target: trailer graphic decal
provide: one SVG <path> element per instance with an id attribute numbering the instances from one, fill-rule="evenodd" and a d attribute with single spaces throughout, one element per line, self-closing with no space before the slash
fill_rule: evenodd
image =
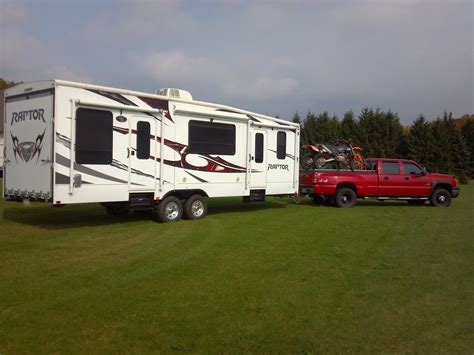
<path id="1" fill-rule="evenodd" d="M 180 143 L 175 142 L 165 139 L 164 144 L 174 150 L 180 155 L 180 159 L 175 161 L 164 159 L 164 164 L 180 168 L 199 171 L 226 173 L 245 173 L 246 168 L 230 163 L 218 156 L 214 157 L 207 155 L 200 155 L 200 157 L 206 160 L 208 163 L 204 166 L 196 166 L 191 164 L 186 161 L 187 151 L 188 146 Z M 129 134 L 128 129 L 114 126 L 113 130 L 124 135 Z M 150 139 L 161 143 L 161 137 L 155 137 L 154 135 L 150 135 Z M 161 158 L 150 156 L 150 158 L 160 162 Z M 132 130 L 131 133 L 136 134 L 136 130 Z M 257 170 L 252 172 L 258 172 Z"/>
<path id="2" fill-rule="evenodd" d="M 38 162 L 42 147 L 43 143 L 44 136 L 47 130 L 44 130 L 42 134 L 39 134 L 34 142 L 30 141 L 24 142 L 19 142 L 18 138 L 10 133 L 12 139 L 14 156 L 17 163 L 18 161 L 17 156 L 26 163 L 27 163 L 31 160 L 36 156 L 37 157 L 36 162 Z"/>
<path id="3" fill-rule="evenodd" d="M 115 93 L 105 92 L 97 90 L 87 89 L 89 91 L 115 101 L 125 105 L 132 106 L 139 106 L 134 103 L 122 95 L 117 93 Z"/>
<path id="4" fill-rule="evenodd" d="M 138 97 L 140 100 L 144 102 L 149 106 L 156 109 L 160 109 L 163 110 L 164 116 L 174 123 L 174 122 L 169 111 L 169 103 L 167 100 L 157 99 L 145 97 Z"/>

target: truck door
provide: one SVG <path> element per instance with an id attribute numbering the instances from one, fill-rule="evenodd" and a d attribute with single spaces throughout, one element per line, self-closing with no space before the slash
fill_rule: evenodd
<path id="1" fill-rule="evenodd" d="M 130 178 L 130 191 L 140 191 L 149 192 L 154 191 L 159 177 L 159 164 L 156 159 L 159 155 L 159 146 L 156 139 L 157 134 L 156 130 L 159 126 L 154 118 L 150 116 L 140 115 L 135 115 L 129 120 L 131 129 L 130 142 L 128 150 L 128 154 L 130 169 L 129 180 Z"/>
<path id="2" fill-rule="evenodd" d="M 403 177 L 401 174 L 400 164 L 399 161 L 381 161 L 379 168 L 379 197 L 399 197 L 404 196 L 403 191 Z"/>
<path id="3" fill-rule="evenodd" d="M 252 136 L 251 163 L 251 180 L 250 185 L 252 189 L 261 188 L 266 188 L 267 174 L 266 176 L 267 168 L 267 164 L 266 147 L 267 141 L 266 132 L 263 130 L 253 130 Z"/>
<path id="4" fill-rule="evenodd" d="M 5 151 L 4 192 L 6 196 L 34 199 L 48 200 L 52 199 L 52 125 L 54 106 L 53 102 L 54 90 L 50 89 L 5 98 Z"/>
<path id="5" fill-rule="evenodd" d="M 414 196 L 425 197 L 430 196 L 431 192 L 431 185 L 430 178 L 423 174 L 423 169 L 415 163 L 409 162 L 403 162 L 403 178 L 404 196 Z"/>

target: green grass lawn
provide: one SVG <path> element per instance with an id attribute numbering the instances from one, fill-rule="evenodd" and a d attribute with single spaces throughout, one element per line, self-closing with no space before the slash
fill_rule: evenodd
<path id="1" fill-rule="evenodd" d="M 67 206 L 58 210 L 37 202 L 29 206 L 0 200 L 0 354 L 47 353 L 242 352 L 365 352 L 473 353 L 474 346 L 474 185 L 471 181 L 449 208 L 433 208 L 429 206 L 409 206 L 404 202 L 360 202 L 353 210 L 314 206 L 308 200 L 296 205 L 291 199 L 270 198 L 265 204 L 243 204 L 240 199 L 216 199 L 209 202 L 209 215 L 201 221 L 183 221 L 173 224 L 157 224 L 146 217 L 131 214 L 124 218 L 110 218 L 99 205 Z"/>

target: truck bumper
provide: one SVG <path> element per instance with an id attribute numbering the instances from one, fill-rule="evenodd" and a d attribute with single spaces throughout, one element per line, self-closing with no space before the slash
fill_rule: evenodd
<path id="1" fill-rule="evenodd" d="M 309 186 L 300 186 L 300 187 L 299 191 L 301 195 L 318 196 L 330 196 L 335 194 L 335 190 L 336 186 L 332 185 L 328 185 L 318 184 L 319 185 Z"/>
<path id="2" fill-rule="evenodd" d="M 458 187 L 454 187 L 456 188 L 452 188 L 452 196 L 453 198 L 457 198 L 458 197 L 460 192 L 460 188 Z"/>

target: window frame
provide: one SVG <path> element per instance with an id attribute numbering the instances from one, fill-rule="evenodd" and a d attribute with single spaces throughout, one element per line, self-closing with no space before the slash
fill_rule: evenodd
<path id="1" fill-rule="evenodd" d="M 382 161 L 382 174 L 385 175 L 401 175 L 400 161 Z M 385 167 L 383 166 L 386 164 L 392 164 L 392 165 L 396 164 L 398 168 L 398 173 L 388 172 L 385 171 Z"/>
<path id="2" fill-rule="evenodd" d="M 276 153 L 277 159 L 282 160 L 286 159 L 287 136 L 286 133 L 287 132 L 282 131 L 278 131 L 277 133 L 276 146 Z M 284 137 L 283 140 L 284 144 L 281 144 L 280 139 L 280 137 Z"/>
<path id="3" fill-rule="evenodd" d="M 421 175 L 423 171 L 423 168 L 414 162 L 404 162 L 402 163 L 403 167 L 403 174 L 406 175 Z M 418 168 L 419 170 L 419 172 L 414 174 L 408 173 L 406 172 L 405 165 L 412 165 Z"/>
<path id="4" fill-rule="evenodd" d="M 136 155 L 137 159 L 142 160 L 147 160 L 150 158 L 151 136 L 151 126 L 150 122 L 146 121 L 137 121 L 136 136 L 136 150 L 137 154 Z M 140 132 L 143 130 L 139 126 L 147 126 L 148 130 L 142 133 Z M 140 141 L 142 139 L 146 139 L 146 144 L 144 140 L 143 143 L 149 148 L 144 147 Z M 142 154 L 142 152 L 146 152 L 146 154 Z"/>
<path id="5" fill-rule="evenodd" d="M 254 149 L 255 163 L 263 163 L 264 161 L 264 140 L 265 138 L 263 133 L 259 132 L 258 132 L 256 133 L 255 134 L 255 145 Z M 261 139 L 259 138 L 257 137 L 261 137 Z"/>
<path id="6" fill-rule="evenodd" d="M 226 156 L 234 156 L 236 153 L 236 144 L 237 136 L 235 124 L 210 121 L 193 120 L 189 120 L 188 125 L 188 148 L 187 150 L 189 154 L 213 155 Z M 193 137 L 194 134 L 198 133 L 193 131 L 200 128 L 201 129 L 211 128 L 210 131 L 215 130 L 214 132 L 208 132 L 209 135 L 206 141 L 200 141 L 198 137 Z M 221 132 L 220 134 L 216 131 L 220 128 L 226 132 Z M 226 147 L 229 149 L 218 150 L 219 147 Z M 230 132 L 230 136 L 225 134 Z M 202 147 L 207 146 L 206 149 Z"/>
<path id="7" fill-rule="evenodd" d="M 82 165 L 109 165 L 112 163 L 113 155 L 113 115 L 112 111 L 108 110 L 95 109 L 83 107 L 76 108 L 75 117 L 75 140 L 74 144 L 75 162 Z M 100 137 L 101 138 L 94 142 L 92 149 L 87 139 L 91 139 L 91 129 L 90 125 L 98 121 L 98 117 L 91 118 L 92 115 L 97 115 L 101 113 L 104 114 L 103 119 L 108 121 L 106 125 L 108 127 L 99 127 L 99 129 L 106 128 L 107 134 Z M 102 143 L 101 149 L 97 149 L 98 142 Z M 99 159 L 101 153 L 107 158 L 104 159 Z M 93 129 L 97 132 L 97 126 Z M 87 112 L 91 113 L 88 115 L 85 113 Z M 96 159 L 91 159 L 92 157 Z"/>

